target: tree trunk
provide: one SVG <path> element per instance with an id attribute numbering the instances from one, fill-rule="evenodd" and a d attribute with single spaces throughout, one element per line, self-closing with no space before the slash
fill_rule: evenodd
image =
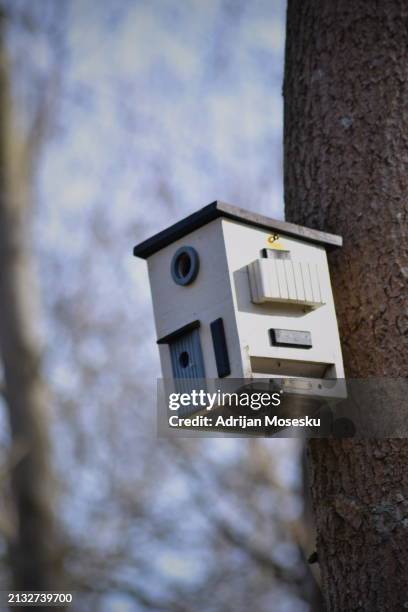
<path id="1" fill-rule="evenodd" d="M 32 183 L 31 162 L 27 154 L 27 144 L 16 120 L 10 94 L 10 80 L 8 56 L 5 41 L 5 17 L 1 14 L 0 19 L 0 297 L 0 354 L 4 375 L 4 393 L 9 416 L 12 444 L 16 459 L 11 475 L 15 515 L 15 530 L 9 541 L 10 560 L 15 590 L 51 590 L 57 587 L 56 578 L 59 558 L 56 554 L 52 510 L 51 483 L 47 432 L 49 423 L 47 394 L 41 372 L 41 353 L 36 329 L 37 321 L 37 295 L 31 263 L 29 240 L 29 225 Z"/>
<path id="2" fill-rule="evenodd" d="M 288 0 L 284 94 L 285 102 L 284 153 L 286 218 L 291 221 L 344 235 L 344 247 L 329 258 L 347 377 L 406 377 L 408 373 L 408 322 L 407 299 L 408 258 L 407 220 L 408 165 L 408 5 L 402 0 L 386 0 L 379 2 L 336 0 Z M 312 440 L 309 446 L 313 501 L 317 528 L 317 550 L 328 611 L 363 610 L 372 612 L 401 610 L 408 607 L 408 443 L 404 440 L 328 440 Z"/>

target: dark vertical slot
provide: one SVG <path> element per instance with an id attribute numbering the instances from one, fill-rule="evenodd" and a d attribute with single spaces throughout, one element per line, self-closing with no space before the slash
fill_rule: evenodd
<path id="1" fill-rule="evenodd" d="M 222 318 L 218 318 L 210 324 L 217 369 L 218 377 L 221 378 L 228 376 L 231 372 L 229 359 L 224 327 L 223 320 Z"/>

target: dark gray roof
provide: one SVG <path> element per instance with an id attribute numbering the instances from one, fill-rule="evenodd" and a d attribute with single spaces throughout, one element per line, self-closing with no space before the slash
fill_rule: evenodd
<path id="1" fill-rule="evenodd" d="M 324 245 L 327 249 L 331 249 L 342 246 L 342 240 L 340 236 L 308 228 L 283 221 L 275 220 L 265 216 L 242 209 L 220 201 L 215 201 L 172 225 L 135 246 L 133 252 L 135 256 L 145 259 L 173 242 L 217 218 L 222 217 L 253 226 L 275 231 L 281 234 L 298 238 L 310 242 Z"/>

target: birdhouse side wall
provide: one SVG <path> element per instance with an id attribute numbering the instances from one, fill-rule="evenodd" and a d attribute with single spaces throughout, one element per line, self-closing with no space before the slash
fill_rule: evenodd
<path id="1" fill-rule="evenodd" d="M 155 324 L 158 340 L 195 321 L 199 322 L 198 334 L 201 346 L 206 378 L 217 378 L 217 370 L 210 324 L 218 318 L 222 318 L 223 322 L 232 377 L 243 377 L 242 365 L 236 321 L 221 219 L 216 219 L 183 237 L 149 257 L 148 267 L 152 296 Z M 186 246 L 195 248 L 199 258 L 199 270 L 196 278 L 192 283 L 184 286 L 178 285 L 174 280 L 171 273 L 171 262 L 178 249 Z M 169 344 L 159 344 L 163 378 L 173 378 L 173 372 Z"/>

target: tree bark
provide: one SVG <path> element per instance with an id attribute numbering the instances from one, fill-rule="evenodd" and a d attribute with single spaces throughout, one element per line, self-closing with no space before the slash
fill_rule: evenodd
<path id="1" fill-rule="evenodd" d="M 0 333 L 0 354 L 4 375 L 5 398 L 10 422 L 12 446 L 18 457 L 11 475 L 15 512 L 15 531 L 9 542 L 10 561 L 14 588 L 18 590 L 56 590 L 60 557 L 57 553 L 52 506 L 52 493 L 48 439 L 47 435 L 49 422 L 47 393 L 41 371 L 41 351 L 36 328 L 38 295 L 31 263 L 29 232 L 30 206 L 32 202 L 32 161 L 27 153 L 27 141 L 19 129 L 11 99 L 10 72 L 7 49 L 5 41 L 6 17 L 0 14 L 0 294 L 1 298 Z"/>
<path id="2" fill-rule="evenodd" d="M 406 377 L 408 373 L 408 321 L 407 298 L 408 260 L 407 211 L 408 175 L 408 5 L 402 0 L 386 0 L 379 2 L 336 0 L 288 0 L 284 98 L 284 169 L 286 218 L 291 221 L 343 235 L 345 246 L 329 258 L 347 377 Z M 361 610 L 371 611 L 393 611 L 408 608 L 408 445 L 406 440 L 327 440 L 311 440 L 309 447 L 313 502 L 317 528 L 317 549 L 326 604 L 329 611 Z"/>

